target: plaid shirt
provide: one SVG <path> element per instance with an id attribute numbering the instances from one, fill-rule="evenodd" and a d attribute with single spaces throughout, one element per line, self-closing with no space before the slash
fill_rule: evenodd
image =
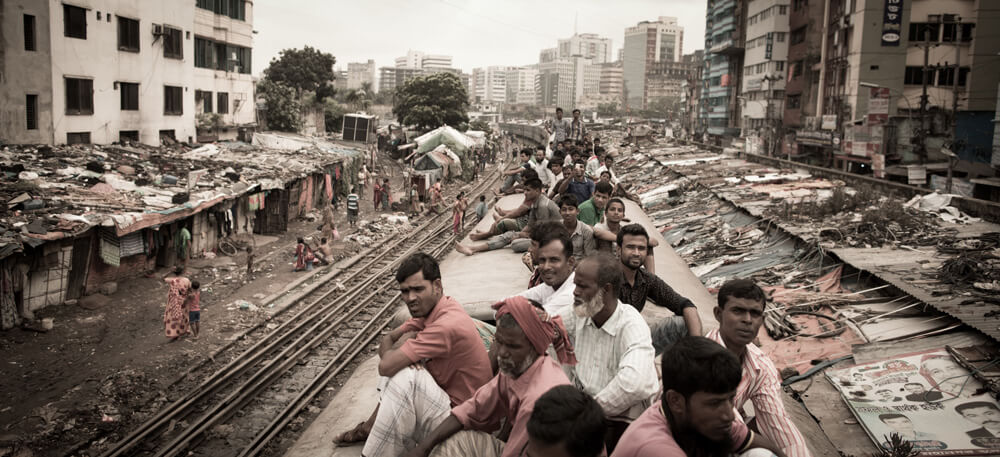
<path id="1" fill-rule="evenodd" d="M 690 300 L 682 296 L 675 291 L 660 278 L 643 269 L 639 268 L 635 276 L 634 285 L 629 284 L 623 273 L 619 295 L 619 300 L 631 305 L 641 312 L 648 297 L 651 301 L 658 306 L 664 307 L 681 316 L 684 308 L 696 306 Z"/>
<path id="2" fill-rule="evenodd" d="M 582 141 L 585 133 L 586 133 L 586 129 L 582 120 L 577 121 L 571 121 L 567 138 L 574 141 Z"/>
<path id="3" fill-rule="evenodd" d="M 747 345 L 742 362 L 742 378 L 738 387 L 734 403 L 739 411 L 747 401 L 752 402 L 757 421 L 757 426 L 761 434 L 775 442 L 790 457 L 811 457 L 810 452 L 804 438 L 793 423 L 784 406 L 781 396 L 781 381 L 777 369 L 773 363 L 761 349 L 751 343 Z M 725 344 L 718 329 L 709 332 L 706 336 L 724 346 Z"/>

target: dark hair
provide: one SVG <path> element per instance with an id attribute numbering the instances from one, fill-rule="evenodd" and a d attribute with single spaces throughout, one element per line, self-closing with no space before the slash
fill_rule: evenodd
<path id="1" fill-rule="evenodd" d="M 556 110 L 556 112 L 562 112 L 563 110 L 563 108 L 559 107 L 557 107 Z"/>
<path id="2" fill-rule="evenodd" d="M 564 229 L 562 230 L 556 230 L 548 231 L 539 238 L 539 248 L 546 246 L 553 242 L 558 241 L 562 244 L 564 257 L 568 260 L 573 257 L 573 244 L 569 233 Z M 539 231 L 540 227 L 536 227 L 531 230 L 532 232 Z"/>
<path id="3" fill-rule="evenodd" d="M 739 298 L 757 301 L 762 303 L 766 302 L 766 296 L 763 290 L 755 283 L 749 279 L 733 279 L 723 284 L 719 290 L 717 298 L 719 307 L 723 309 L 730 298 Z"/>
<path id="4" fill-rule="evenodd" d="M 606 194 L 610 196 L 613 192 L 613 188 L 610 183 L 602 182 L 598 182 L 595 186 L 594 193 L 602 193 Z"/>
<path id="5" fill-rule="evenodd" d="M 989 402 L 979 401 L 975 401 L 958 405 L 954 408 L 957 413 L 964 415 L 962 411 L 969 409 L 988 407 L 1000 411 L 997 405 Z"/>
<path id="6" fill-rule="evenodd" d="M 543 187 L 542 183 L 540 179 L 536 177 L 532 178 L 525 179 L 524 185 L 525 187 L 537 190 L 539 190 Z"/>
<path id="7" fill-rule="evenodd" d="M 610 207 L 611 204 L 616 203 L 621 205 L 624 210 L 625 206 L 625 205 L 622 199 L 615 197 L 616 198 L 611 198 L 608 202 L 606 206 L 606 209 Z"/>
<path id="8" fill-rule="evenodd" d="M 601 141 L 601 138 L 599 136 L 595 136 L 594 138 L 593 136 L 593 142 L 596 143 Z"/>
<path id="9" fill-rule="evenodd" d="M 519 151 L 519 152 L 521 155 L 525 155 L 530 157 L 533 153 L 532 149 L 530 148 L 524 148 Z"/>
<path id="10" fill-rule="evenodd" d="M 668 391 L 673 390 L 688 400 L 695 392 L 704 392 L 714 394 L 726 394 L 736 390 L 741 380 L 742 368 L 737 356 L 714 341 L 700 336 L 685 336 L 668 348 L 662 355 L 662 387 L 664 399 Z"/>
<path id="11" fill-rule="evenodd" d="M 398 268 L 395 277 L 397 281 L 401 283 L 411 276 L 419 272 L 423 272 L 423 278 L 428 281 L 432 281 L 442 278 L 437 260 L 431 256 L 422 252 L 418 252 L 404 259 Z"/>
<path id="12" fill-rule="evenodd" d="M 193 290 L 197 290 L 200 288 L 200 284 L 198 280 L 197 282 L 196 280 L 191 282 L 191 287 Z"/>
<path id="13" fill-rule="evenodd" d="M 304 244 L 305 242 L 303 237 L 298 237 L 297 239 L 297 243 Z"/>
<path id="14" fill-rule="evenodd" d="M 580 110 L 578 109 L 573 109 L 572 112 L 572 113 L 576 114 L 574 113 L 580 113 Z"/>
<path id="15" fill-rule="evenodd" d="M 606 151 L 605 148 L 601 147 L 595 147 L 594 149 L 595 155 L 604 153 Z"/>
<path id="16" fill-rule="evenodd" d="M 531 241 L 535 241 L 541 245 L 542 240 L 549 234 L 555 232 L 567 232 L 561 222 L 543 222 L 534 226 L 530 232 L 529 236 Z"/>
<path id="17" fill-rule="evenodd" d="M 537 399 L 526 428 L 530 439 L 549 445 L 562 444 L 570 456 L 577 457 L 597 457 L 604 449 L 604 441 L 607 425 L 602 408 L 591 396 L 572 385 L 561 385 L 552 388 Z"/>
<path id="18" fill-rule="evenodd" d="M 622 227 L 618 231 L 616 243 L 618 247 L 622 247 L 624 238 L 626 236 L 642 236 L 646 238 L 648 245 L 649 235 L 643 226 L 637 223 L 629 224 Z"/>
<path id="19" fill-rule="evenodd" d="M 565 158 L 563 157 L 558 156 L 554 156 L 552 160 L 549 161 L 548 166 L 550 169 L 555 166 L 563 167 L 563 162 Z"/>
<path id="20" fill-rule="evenodd" d="M 479 200 L 481 201 L 485 201 L 486 197 L 485 195 L 480 195 Z"/>
<path id="21" fill-rule="evenodd" d="M 571 206 L 575 208 L 579 205 L 578 199 L 574 194 L 566 193 L 561 195 L 558 199 L 558 205 L 560 209 L 564 206 Z"/>
<path id="22" fill-rule="evenodd" d="M 181 265 L 177 265 L 174 269 L 174 274 L 181 275 L 184 271 L 184 267 Z"/>
<path id="23" fill-rule="evenodd" d="M 529 169 L 526 169 L 521 172 L 521 176 L 524 181 L 526 181 L 530 179 L 540 179 L 536 170 L 532 168 L 527 168 Z"/>
<path id="24" fill-rule="evenodd" d="M 889 419 L 904 418 L 908 419 L 908 417 L 902 414 L 896 413 L 883 413 L 878 416 L 879 420 L 883 422 L 884 424 L 885 420 Z"/>
<path id="25" fill-rule="evenodd" d="M 599 288 L 610 284 L 612 287 L 612 291 L 616 296 L 621 286 L 621 262 L 615 257 L 609 253 L 605 252 L 598 252 L 583 259 L 581 263 L 589 261 L 594 261 L 597 265 L 597 285 Z"/>
<path id="26" fill-rule="evenodd" d="M 326 237 L 322 237 L 321 239 L 321 243 L 327 243 L 328 239 Z"/>
<path id="27" fill-rule="evenodd" d="M 604 175 L 607 175 L 610 180 L 611 175 L 611 172 L 607 170 L 605 170 L 601 172 L 600 175 L 603 179 Z"/>
<path id="28" fill-rule="evenodd" d="M 253 247 L 252 246 L 248 246 L 246 249 L 247 252 L 249 253 L 253 251 Z"/>

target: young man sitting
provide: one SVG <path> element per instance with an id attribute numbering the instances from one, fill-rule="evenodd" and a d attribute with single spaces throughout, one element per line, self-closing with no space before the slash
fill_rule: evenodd
<path id="1" fill-rule="evenodd" d="M 563 385 L 552 388 L 538 399 L 527 425 L 528 443 L 525 452 L 525 456 L 570 457 L 597 457 L 605 451 L 603 438 L 607 427 L 603 412 L 599 404 L 590 396 L 574 386 Z"/>
<path id="2" fill-rule="evenodd" d="M 780 457 L 785 455 L 770 440 L 749 430 L 745 424 L 736 418 L 733 400 L 741 378 L 741 367 L 737 357 L 716 343 L 704 337 L 685 337 L 669 348 L 662 356 L 662 393 L 659 400 L 628 427 L 611 457 L 679 457 L 696 456 L 721 457 L 744 453 L 753 448 L 765 448 Z"/>
<path id="3" fill-rule="evenodd" d="M 570 194 L 566 194 L 559 197 L 558 201 L 563 222 L 563 226 L 570 235 L 573 246 L 573 252 L 576 262 L 596 251 L 596 242 L 594 236 L 594 229 L 590 226 L 578 220 L 579 211 L 578 202 L 575 196 Z"/>
<path id="4" fill-rule="evenodd" d="M 763 322 L 766 297 L 764 291 L 752 281 L 747 279 L 737 279 L 724 283 L 718 294 L 718 305 L 714 310 L 715 317 L 721 327 L 708 333 L 707 337 L 720 344 L 738 357 L 742 365 L 742 377 L 737 390 L 734 403 L 738 411 L 748 402 L 752 402 L 757 430 L 776 444 L 790 457 L 807 457 L 811 455 L 804 438 L 792 421 L 784 406 L 782 398 L 781 379 L 775 366 L 763 351 L 753 343 Z"/>
<path id="5" fill-rule="evenodd" d="M 603 182 L 598 182 L 595 186 L 595 190 L 590 198 L 579 205 L 579 220 L 592 227 L 602 220 L 606 205 L 611 196 L 613 189 L 610 184 Z"/>

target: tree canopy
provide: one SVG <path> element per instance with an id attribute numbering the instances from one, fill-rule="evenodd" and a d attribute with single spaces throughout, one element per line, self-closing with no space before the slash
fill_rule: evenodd
<path id="1" fill-rule="evenodd" d="M 277 82 L 267 79 L 262 79 L 257 86 L 257 92 L 264 100 L 266 121 L 268 128 L 279 131 L 296 132 L 301 126 L 301 104 L 293 88 L 281 82 Z"/>
<path id="2" fill-rule="evenodd" d="M 280 83 L 295 90 L 296 95 L 301 97 L 307 91 L 315 93 L 317 102 L 321 102 L 327 97 L 334 96 L 334 90 L 330 82 L 334 80 L 333 67 L 337 59 L 331 54 L 324 52 L 306 45 L 303 49 L 286 49 L 270 62 L 269 66 L 264 71 L 264 79 Z"/>
<path id="3" fill-rule="evenodd" d="M 429 130 L 445 124 L 454 126 L 468 122 L 467 110 L 469 106 L 467 92 L 458 76 L 448 73 L 437 73 L 415 78 L 411 80 L 397 90 L 393 108 L 393 112 L 399 122 L 405 125 L 412 125 L 421 130 Z"/>

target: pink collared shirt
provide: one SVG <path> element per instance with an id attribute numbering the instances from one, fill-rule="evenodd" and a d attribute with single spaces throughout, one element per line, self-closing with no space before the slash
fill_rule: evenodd
<path id="1" fill-rule="evenodd" d="M 757 418 L 757 428 L 762 435 L 770 439 L 783 449 L 784 453 L 790 457 L 812 457 L 804 438 L 793 423 L 784 406 L 781 396 L 781 382 L 778 371 L 773 363 L 762 350 L 752 343 L 747 345 L 742 364 L 742 378 L 738 387 L 734 403 L 739 411 L 747 401 L 751 401 Z M 717 328 L 705 335 L 725 347 L 725 344 Z"/>
<path id="2" fill-rule="evenodd" d="M 502 373 L 499 374 L 475 392 L 472 398 L 452 409 L 452 413 L 466 429 L 476 430 L 491 433 L 499 429 L 503 418 L 512 423 L 511 431 L 503 450 L 502 457 L 513 457 L 521 455 L 528 442 L 526 426 L 538 398 L 553 387 L 560 385 L 572 385 L 559 364 L 548 355 L 542 355 L 523 373 L 518 378 L 512 378 Z"/>
<path id="3" fill-rule="evenodd" d="M 449 395 L 452 407 L 469 399 L 478 388 L 488 382 L 493 373 L 486 349 L 473 320 L 459 303 L 451 297 L 443 296 L 426 318 L 410 318 L 400 327 L 407 331 L 418 331 L 415 337 L 403 343 L 400 349 L 413 363 L 425 361 L 425 367 L 439 385 Z"/>
<path id="4" fill-rule="evenodd" d="M 687 457 L 686 453 L 673 438 L 672 431 L 661 407 L 662 402 L 658 401 L 643 412 L 635 421 L 631 423 L 619 441 L 611 457 Z M 730 432 L 731 437 L 735 447 L 734 451 L 743 451 L 752 437 L 746 425 L 737 420 L 733 422 Z"/>

